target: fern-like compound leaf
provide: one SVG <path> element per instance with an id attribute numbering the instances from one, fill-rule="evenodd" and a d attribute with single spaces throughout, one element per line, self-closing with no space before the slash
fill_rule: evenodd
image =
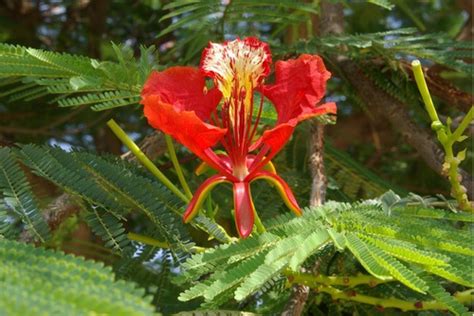
<path id="1" fill-rule="evenodd" d="M 329 239 L 329 235 L 325 229 L 318 229 L 310 234 L 301 244 L 296 247 L 294 254 L 291 258 L 289 262 L 289 266 L 293 271 L 297 271 L 297 270 L 309 256 L 315 252 Z"/>
<path id="2" fill-rule="evenodd" d="M 27 179 L 9 148 L 5 147 L 0 149 L 0 189 L 2 193 L 5 206 L 9 206 L 21 219 L 27 229 L 35 239 L 41 242 L 45 242 L 49 237 L 49 228 L 42 215 Z M 5 225 L 5 223 L 0 223 L 0 225 Z"/>
<path id="3" fill-rule="evenodd" d="M 144 298 L 144 291 L 136 288 L 134 284 L 116 280 L 110 268 L 106 268 L 102 264 L 54 251 L 48 250 L 17 242 L 0 239 L 0 289 L 0 314 L 11 315 L 105 315 L 155 315 L 154 309 L 149 298 Z"/>
<path id="4" fill-rule="evenodd" d="M 258 266 L 256 270 L 247 276 L 240 286 L 235 290 L 235 299 L 239 301 L 244 299 L 261 288 L 268 280 L 270 280 L 280 272 L 288 263 L 288 257 L 283 257 L 279 259 L 272 262 L 266 262 Z"/>
<path id="5" fill-rule="evenodd" d="M 388 270 L 393 277 L 401 282 L 407 286 L 421 293 L 425 293 L 428 288 L 426 284 L 422 279 L 418 277 L 416 273 L 411 270 L 398 260 L 369 242 L 365 242 L 368 250 L 374 257 L 377 262 L 387 270 Z"/>
<path id="6" fill-rule="evenodd" d="M 350 233 L 346 235 L 346 242 L 347 246 L 356 257 L 365 269 L 371 274 L 382 280 L 387 280 L 392 279 L 392 277 L 388 270 L 382 265 L 378 262 L 374 256 L 369 250 L 366 244 L 361 241 L 355 234 Z"/>
<path id="7" fill-rule="evenodd" d="M 446 307 L 448 309 L 456 315 L 466 315 L 468 312 L 467 308 L 458 301 L 438 283 L 440 282 L 436 280 L 431 276 L 427 275 L 423 275 L 422 277 L 425 282 L 428 286 L 428 293 L 439 302 L 443 303 Z"/>

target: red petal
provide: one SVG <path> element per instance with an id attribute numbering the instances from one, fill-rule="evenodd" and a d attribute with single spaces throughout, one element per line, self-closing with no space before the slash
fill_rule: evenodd
<path id="1" fill-rule="evenodd" d="M 214 168 L 220 170 L 222 167 L 211 161 L 205 151 L 216 144 L 226 133 L 226 129 L 219 128 L 204 122 L 220 101 L 220 92 L 216 89 L 212 89 L 205 94 L 205 79 L 197 68 L 187 67 L 173 67 L 161 72 L 153 72 L 145 84 L 142 94 L 142 103 L 144 107 L 144 114 L 150 125 L 170 135 Z"/>
<path id="2" fill-rule="evenodd" d="M 278 114 L 278 123 L 284 123 L 301 115 L 306 116 L 312 112 L 317 103 L 321 100 L 325 93 L 326 85 L 326 81 L 330 78 L 331 74 L 326 69 L 322 60 L 319 56 L 303 54 L 297 59 L 292 59 L 285 61 L 280 61 L 276 62 L 276 69 L 275 73 L 276 79 L 274 84 L 262 88 L 264 95 L 273 102 Z"/>
<path id="3" fill-rule="evenodd" d="M 252 146 L 251 151 L 263 143 L 270 147 L 270 151 L 267 156 L 267 160 L 273 158 L 289 139 L 295 127 L 301 121 L 316 116 L 329 113 L 336 113 L 336 103 L 328 103 L 320 105 L 315 105 L 321 100 L 325 93 L 326 83 L 331 74 L 327 71 L 321 58 L 318 56 L 304 54 L 297 59 L 293 59 L 285 61 L 278 61 L 276 64 L 276 82 L 272 85 L 265 86 L 261 89 L 264 94 L 274 105 L 278 114 L 277 126 L 270 130 L 265 131 L 260 139 Z"/>
<path id="4" fill-rule="evenodd" d="M 197 190 L 194 194 L 193 197 L 188 205 L 184 214 L 183 219 L 185 223 L 189 222 L 198 212 L 204 200 L 212 189 L 219 183 L 228 182 L 227 177 L 220 175 L 214 175 L 206 180 Z"/>
<path id="5" fill-rule="evenodd" d="M 235 216 L 236 226 L 239 234 L 243 239 L 249 236 L 253 229 L 254 221 L 254 214 L 255 210 L 251 196 L 249 182 L 235 182 L 233 192 L 234 190 L 234 202 Z"/>
<path id="6" fill-rule="evenodd" d="M 268 153 L 265 161 L 271 160 L 282 148 L 287 142 L 291 136 L 296 126 L 299 122 L 308 118 L 328 113 L 336 113 L 336 104 L 331 102 L 332 103 L 326 103 L 312 108 L 310 112 L 302 113 L 297 117 L 283 123 L 280 123 L 272 129 L 264 131 L 262 135 L 250 149 L 251 150 L 256 149 L 259 145 L 263 143 L 270 147 L 269 153 Z"/>
<path id="7" fill-rule="evenodd" d="M 214 168 L 219 169 L 214 162 L 211 161 L 205 151 L 216 144 L 223 136 L 226 132 L 226 129 L 219 128 L 204 122 L 198 117 L 194 111 L 181 111 L 172 105 L 162 101 L 158 95 L 151 95 L 143 98 L 142 103 L 144 106 L 144 113 L 147 118 L 150 125 L 170 135 Z"/>
<path id="8" fill-rule="evenodd" d="M 292 192 L 290 187 L 288 185 L 282 178 L 275 174 L 270 172 L 262 171 L 257 173 L 252 177 L 251 182 L 260 179 L 264 179 L 268 181 L 274 185 L 277 189 L 288 208 L 294 212 L 298 217 L 302 214 L 301 210 Z"/>
<path id="9" fill-rule="evenodd" d="M 209 118 L 210 114 L 217 106 L 221 98 L 221 94 L 218 90 L 214 88 L 207 91 L 205 84 L 205 78 L 198 68 L 188 67 L 172 67 L 162 72 L 152 72 L 145 84 L 141 94 L 143 99 L 151 95 L 158 95 L 163 102 L 170 104 L 178 111 L 194 111 L 200 119 L 205 120 Z"/>

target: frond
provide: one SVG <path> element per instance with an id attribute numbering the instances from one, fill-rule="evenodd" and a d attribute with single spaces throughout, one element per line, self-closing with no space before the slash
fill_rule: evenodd
<path id="1" fill-rule="evenodd" d="M 313 53 L 316 51 L 320 53 L 329 54 L 335 53 L 342 54 L 340 47 L 343 46 L 347 48 L 344 54 L 354 59 L 363 60 L 370 58 L 382 58 L 388 61 L 393 61 L 405 56 L 415 56 L 421 59 L 428 59 L 451 68 L 467 74 L 472 74 L 472 67 L 460 57 L 471 53 L 473 47 L 472 43 L 464 43 L 456 41 L 443 34 L 426 34 L 418 35 L 416 28 L 404 28 L 390 31 L 363 34 L 320 37 L 298 43 L 293 47 L 289 49 L 285 48 L 285 53 L 291 52 L 300 53 Z"/>
<path id="2" fill-rule="evenodd" d="M 70 106 L 74 107 L 84 105 L 90 106 L 95 112 L 122 106 L 138 104 L 143 83 L 154 67 L 153 63 L 154 47 L 141 47 L 141 57 L 135 61 L 130 49 L 113 45 L 116 56 L 117 62 L 104 61 L 100 62 L 94 59 L 80 56 L 50 52 L 42 50 L 6 44 L 0 44 L 0 75 L 4 92 L 3 96 L 9 96 L 10 101 L 21 100 L 28 101 L 51 94 L 59 94 L 59 104 L 66 107 Z"/>
<path id="3" fill-rule="evenodd" d="M 366 270 L 372 275 L 382 280 L 387 280 L 392 279 L 392 277 L 387 269 L 377 261 L 373 254 L 369 250 L 367 245 L 360 240 L 356 235 L 352 234 L 346 234 L 346 242 L 347 246 Z"/>
<path id="4" fill-rule="evenodd" d="M 285 0 L 276 3 L 271 1 L 258 1 L 239 0 L 226 4 L 216 0 L 208 0 L 204 1 L 175 1 L 166 5 L 164 9 L 173 9 L 170 13 L 162 17 L 161 20 L 166 20 L 179 17 L 176 22 L 172 24 L 160 32 L 159 37 L 181 28 L 195 26 L 192 22 L 201 21 L 206 17 L 217 22 L 225 17 L 225 23 L 231 24 L 242 21 L 242 16 L 247 13 L 250 5 L 252 8 L 252 16 L 247 18 L 249 22 L 262 22 L 283 24 L 285 25 L 299 23 L 298 19 L 304 14 L 313 13 L 317 13 L 317 7 L 311 4 Z"/>
<path id="5" fill-rule="evenodd" d="M 7 208 L 7 207 L 1 199 L 0 202 L 0 238 L 2 237 L 8 239 L 15 239 L 19 236 L 20 230 L 16 224 L 19 221 L 18 218 L 13 215 L 11 210 Z"/>
<path id="6" fill-rule="evenodd" d="M 138 104 L 140 99 L 137 93 L 132 93 L 128 91 L 122 91 L 108 91 L 101 93 L 94 94 L 90 93 L 81 96 L 75 97 L 64 98 L 59 100 L 58 104 L 62 107 L 75 107 L 83 105 L 91 106 L 91 109 L 95 111 L 100 111 L 113 108 L 127 105 Z"/>
<path id="7" fill-rule="evenodd" d="M 0 312 L 13 315 L 32 314 L 49 314 L 53 315 L 80 314 L 106 314 L 151 315 L 155 314 L 149 298 L 144 298 L 144 290 L 137 289 L 133 284 L 122 281 L 116 281 L 111 269 L 105 267 L 101 264 L 58 252 L 35 247 L 17 242 L 0 239 L 0 284 L 2 289 L 0 293 Z"/>
<path id="8" fill-rule="evenodd" d="M 283 257 L 277 260 L 269 262 L 267 261 L 264 263 L 259 265 L 257 269 L 248 275 L 245 281 L 235 291 L 235 299 L 239 301 L 244 299 L 262 287 L 266 283 L 274 277 L 279 274 L 283 267 L 287 265 L 288 257 Z"/>
<path id="9" fill-rule="evenodd" d="M 132 168 L 127 169 L 124 164 L 116 159 L 110 162 L 106 159 L 87 152 L 79 152 L 67 153 L 58 148 L 51 148 L 32 145 L 24 145 L 17 152 L 17 156 L 36 174 L 54 183 L 68 193 L 81 199 L 91 208 L 87 217 L 88 221 L 107 244 L 116 250 L 122 250 L 128 243 L 125 238 L 126 233 L 122 226 L 126 214 L 132 211 L 137 211 L 144 215 L 155 227 L 167 243 L 174 249 L 188 250 L 188 243 L 190 239 L 180 217 L 182 212 L 183 204 L 163 186 L 142 176 Z"/>
<path id="10" fill-rule="evenodd" d="M 35 239 L 41 242 L 45 242 L 49 237 L 49 228 L 42 215 L 25 174 L 24 174 L 9 148 L 5 147 L 0 148 L 0 187 L 4 203 L 2 204 L 11 208 L 22 221 L 27 229 Z M 0 224 L 6 225 L 5 218 Z"/>
<path id="11" fill-rule="evenodd" d="M 310 255 L 314 253 L 328 240 L 330 236 L 325 229 L 320 229 L 311 233 L 299 246 L 300 250 L 294 253 L 289 262 L 289 268 L 293 270 L 293 271 L 297 271 L 298 269 Z"/>
<path id="12" fill-rule="evenodd" d="M 100 237 L 105 242 L 105 246 L 113 249 L 121 253 L 131 246 L 130 240 L 127 237 L 125 229 L 122 224 L 121 220 L 112 214 L 90 205 L 90 211 L 86 214 L 85 219 L 88 225 L 95 234 Z"/>
<path id="13" fill-rule="evenodd" d="M 215 221 L 212 220 L 208 217 L 201 214 L 200 214 L 193 220 L 193 224 L 195 225 L 204 231 L 209 234 L 210 237 L 224 243 L 228 243 L 232 241 L 232 240 L 227 233 L 222 227 L 222 226 L 217 225 Z"/>
<path id="14" fill-rule="evenodd" d="M 430 289 L 430 284 L 423 276 L 427 274 L 437 275 L 459 284 L 468 286 L 472 280 L 471 273 L 467 265 L 473 254 L 464 251 L 464 244 L 461 252 L 449 241 L 450 247 L 435 247 L 424 238 L 428 231 L 435 231 L 430 237 L 439 236 L 439 242 L 455 229 L 443 222 L 450 212 L 437 210 L 433 212 L 438 218 L 419 219 L 427 227 L 422 231 L 418 226 L 418 221 L 407 220 L 407 217 L 393 215 L 400 206 L 396 206 L 392 215 L 387 215 L 378 200 L 362 203 L 349 204 L 345 203 L 329 202 L 323 206 L 311 209 L 305 209 L 302 217 L 296 218 L 286 215 L 282 215 L 266 223 L 267 232 L 261 235 L 253 235 L 247 239 L 228 245 L 223 245 L 192 256 L 182 265 L 183 273 L 181 281 L 205 279 L 197 283 L 181 294 L 180 300 L 189 300 L 202 296 L 209 303 L 220 295 L 229 299 L 244 300 L 273 279 L 280 278 L 281 274 L 291 275 L 290 271 L 297 271 L 308 259 L 322 251 L 324 245 L 334 244 L 339 251 L 349 250 L 368 272 L 377 278 L 388 281 L 396 280 L 417 292 L 438 295 L 439 288 Z M 458 236 L 451 238 L 457 240 L 463 238 L 468 241 L 470 230 L 458 230 Z M 426 205 L 418 207 L 427 209 Z"/>
<path id="15" fill-rule="evenodd" d="M 364 235 L 363 239 L 369 242 L 388 253 L 396 257 L 405 261 L 414 262 L 420 264 L 425 264 L 431 266 L 446 266 L 450 259 L 446 256 L 439 253 L 422 250 L 410 243 L 403 241 L 388 239 L 372 236 Z"/>
<path id="16" fill-rule="evenodd" d="M 395 258 L 369 242 L 362 241 L 366 244 L 368 250 L 374 257 L 377 262 L 387 270 L 388 270 L 393 277 L 401 282 L 410 288 L 421 293 L 425 293 L 428 287 L 424 281 L 414 272 L 398 260 Z M 358 237 L 362 236 L 360 233 Z"/>
<path id="17" fill-rule="evenodd" d="M 450 256 L 450 264 L 445 266 L 427 266 L 427 271 L 442 277 L 453 282 L 466 286 L 470 287 L 474 287 L 474 272 L 472 266 L 472 258 L 464 256 L 450 253 L 449 258 Z"/>
<path id="18" fill-rule="evenodd" d="M 438 280 L 435 280 L 432 276 L 428 275 L 423 275 L 422 277 L 425 282 L 429 288 L 428 293 L 435 299 L 439 302 L 443 303 L 446 307 L 448 309 L 457 315 L 464 315 L 468 313 L 468 309 L 453 297 L 450 293 L 446 291 L 446 289 L 441 286 Z"/>

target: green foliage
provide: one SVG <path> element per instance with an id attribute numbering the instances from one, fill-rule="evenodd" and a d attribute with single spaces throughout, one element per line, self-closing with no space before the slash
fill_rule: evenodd
<path id="1" fill-rule="evenodd" d="M 92 230 L 96 235 L 101 237 L 104 242 L 106 247 L 109 247 L 119 252 L 122 252 L 130 246 L 130 242 L 127 237 L 125 229 L 122 223 L 119 218 L 113 214 L 105 211 L 101 211 L 91 204 L 90 210 L 85 217 L 86 222 Z"/>
<path id="2" fill-rule="evenodd" d="M 249 316 L 260 315 L 258 314 L 253 314 L 255 313 L 237 311 L 225 310 L 195 310 L 197 311 L 181 312 L 174 315 L 179 316 Z"/>
<path id="3" fill-rule="evenodd" d="M 440 285 L 439 281 L 428 275 L 422 277 L 428 287 L 429 294 L 438 301 L 443 303 L 448 309 L 456 314 L 461 315 L 465 314 L 468 312 L 465 306 L 464 306 L 459 302 L 444 288 Z"/>
<path id="4" fill-rule="evenodd" d="M 204 282 L 199 282 L 181 294 L 180 300 L 188 300 L 201 296 L 210 302 L 218 295 L 226 295 L 237 300 L 243 300 L 256 291 L 275 276 L 284 273 L 297 272 L 304 262 L 328 243 L 336 243 L 342 252 L 346 249 L 353 253 L 357 259 L 369 273 L 382 280 L 397 280 L 409 288 L 435 298 L 444 297 L 439 286 L 430 286 L 429 278 L 422 277 L 421 273 L 436 274 L 452 282 L 472 287 L 472 271 L 466 264 L 473 256 L 472 246 L 467 243 L 472 232 L 470 227 L 460 230 L 455 228 L 442 218 L 420 219 L 413 217 L 409 220 L 396 214 L 404 207 L 396 206 L 390 216 L 383 210 L 381 202 L 374 200 L 363 203 L 345 204 L 330 202 L 324 206 L 305 210 L 302 218 L 293 218 L 283 215 L 267 223 L 267 232 L 229 245 L 223 245 L 193 256 L 182 265 L 185 280 L 198 280 L 204 276 L 208 276 Z M 451 310 L 460 313 L 459 304 L 452 303 L 454 299 L 446 297 L 442 299 Z M 452 213 L 445 211 L 430 209 L 432 211 L 450 217 Z M 419 211 L 427 208 L 419 205 L 410 207 Z M 447 271 L 457 271 L 456 275 Z M 460 271 L 467 271 L 461 275 Z"/>
<path id="5" fill-rule="evenodd" d="M 368 2 L 379 6 L 389 10 L 393 9 L 394 5 L 388 0 L 368 0 Z"/>
<path id="6" fill-rule="evenodd" d="M 193 34 L 193 36 L 186 36 L 173 48 L 172 52 L 180 52 L 182 61 L 188 61 L 198 56 L 210 40 L 220 40 L 229 29 L 233 29 L 239 34 L 244 34 L 248 35 L 254 32 L 249 30 L 259 28 L 263 24 L 273 24 L 277 26 L 273 35 L 281 34 L 287 27 L 298 24 L 303 20 L 308 19 L 310 14 L 318 13 L 318 5 L 311 3 L 299 3 L 289 0 L 278 1 L 278 3 L 271 1 L 257 1 L 239 0 L 226 3 L 218 0 L 206 0 L 204 1 L 173 1 L 163 7 L 171 12 L 161 17 L 161 21 L 171 20 L 174 22 L 160 32 L 159 36 L 163 37 L 172 32 L 179 32 L 179 34 Z M 251 7 L 252 15 L 246 14 Z M 243 16 L 246 23 L 242 25 Z"/>
<path id="7" fill-rule="evenodd" d="M 286 52 L 291 51 L 298 53 L 313 53 L 316 51 L 322 54 L 341 54 L 341 46 L 346 48 L 344 54 L 351 58 L 364 61 L 370 58 L 381 58 L 386 61 L 389 66 L 396 67 L 397 59 L 403 56 L 414 56 L 424 59 L 428 59 L 445 66 L 468 74 L 472 74 L 472 67 L 462 59 L 469 57 L 473 48 L 473 43 L 456 41 L 442 34 L 417 34 L 417 30 L 413 28 L 404 28 L 389 31 L 354 35 L 347 35 L 331 36 L 314 38 L 308 41 L 302 41 L 296 44 L 293 48 L 289 48 Z"/>
<path id="8" fill-rule="evenodd" d="M 87 152 L 66 153 L 62 149 L 30 145 L 26 145 L 15 151 L 15 156 L 28 166 L 35 174 L 52 182 L 69 194 L 78 197 L 87 211 L 86 220 L 94 232 L 102 238 L 107 245 L 120 253 L 130 246 L 123 224 L 125 220 L 125 215 L 131 212 L 138 212 L 145 216 L 157 230 L 162 238 L 175 250 L 189 251 L 187 231 L 181 221 L 182 203 L 161 185 L 144 177 L 132 166 L 121 163 L 115 158 L 111 161 Z M 4 148 L 2 152 L 2 159 L 12 164 L 16 162 L 11 152 Z M 23 201 L 29 207 L 32 197 L 19 195 L 18 203 Z M 28 208 L 24 215 L 34 219 L 33 223 L 43 220 L 41 216 L 32 217 Z M 24 194 L 30 192 L 25 190 L 20 192 Z M 8 168 L 16 175 L 15 170 Z"/>
<path id="9" fill-rule="evenodd" d="M 0 313 L 8 315 L 37 314 L 76 315 L 93 314 L 128 315 L 154 315 L 154 309 L 148 298 L 144 298 L 144 292 L 136 288 L 134 284 L 116 280 L 110 268 L 107 268 L 102 264 L 58 252 L 35 247 L 17 242 L 0 239 L 0 285 L 2 289 L 0 293 Z"/>
<path id="10" fill-rule="evenodd" d="M 422 121 L 420 97 L 406 68 L 407 62 L 415 57 L 426 60 L 426 65 L 438 64 L 455 71 L 438 73 L 462 90 L 470 90 L 468 78 L 472 77 L 472 43 L 456 41 L 467 16 L 451 2 L 421 2 L 416 7 L 399 0 L 327 1 L 343 5 L 346 34 L 318 36 L 319 27 L 330 25 L 320 13 L 322 1 L 191 0 L 163 1 L 148 0 L 129 5 L 110 1 L 110 14 L 104 17 L 105 34 L 94 29 L 95 18 L 83 18 L 99 1 L 82 4 L 38 2 L 39 14 L 50 14 L 34 32 L 39 41 L 25 40 L 20 21 L 28 21 L 23 11 L 8 35 L 8 22 L 0 32 L 0 39 L 25 46 L 0 43 L 0 145 L 13 146 L 0 151 L 0 314 L 152 314 L 155 310 L 164 314 L 195 315 L 252 315 L 238 310 L 248 310 L 265 314 L 280 314 L 291 295 L 288 284 L 302 284 L 293 279 L 305 273 L 315 279 L 303 282 L 317 291 L 307 300 L 305 313 L 313 315 L 375 314 L 375 308 L 355 301 L 353 294 L 373 297 L 373 303 L 398 299 L 413 307 L 417 302 L 432 303 L 457 315 L 468 312 L 456 293 L 474 288 L 472 229 L 473 215 L 459 212 L 459 205 L 442 197 L 426 198 L 407 192 L 448 192 L 441 182 L 415 166 L 416 152 L 397 142 L 380 120 L 367 111 L 362 100 L 337 69 L 347 58 L 357 62 L 374 85 L 407 106 L 414 121 Z M 274 60 L 293 58 L 300 53 L 320 54 L 334 76 L 328 84 L 327 99 L 338 103 L 338 125 L 365 111 L 382 142 L 375 159 L 370 159 L 371 171 L 363 164 L 374 152 L 365 133 L 347 147 L 350 154 L 338 149 L 341 135 L 328 128 L 330 142 L 325 144 L 325 171 L 329 181 L 328 196 L 344 202 L 330 202 L 321 207 L 305 209 L 301 219 L 286 212 L 273 187 L 252 183 L 253 199 L 267 230 L 242 241 L 231 237 L 231 195 L 225 186 L 213 192 L 208 211 L 198 215 L 189 226 L 181 223 L 185 204 L 141 168 L 117 158 L 74 149 L 70 152 L 45 146 L 12 144 L 31 142 L 30 136 L 43 143 L 62 142 L 92 148 L 103 141 L 101 124 L 110 111 L 93 118 L 91 111 L 112 110 L 139 138 L 148 133 L 141 111 L 133 112 L 150 71 L 169 65 L 197 64 L 202 50 L 211 41 L 218 42 L 236 37 L 257 36 L 270 44 Z M 307 205 L 311 180 L 308 165 L 309 125 L 299 125 L 291 142 L 274 161 L 281 176 L 291 185 L 301 205 Z M 54 246 L 88 255 L 112 265 L 115 276 L 101 265 L 41 248 Z M 74 205 L 74 214 L 51 214 L 50 201 L 65 192 Z M 278 117 L 274 108 L 265 98 L 260 125 L 274 126 Z M 80 240 L 77 246 L 69 244 L 78 225 L 88 225 L 94 240 Z M 181 147 L 177 152 L 185 174 L 190 175 L 195 164 Z M 424 175 L 411 178 L 410 187 L 398 187 L 399 176 L 415 169 Z M 164 155 L 155 161 L 172 181 L 177 180 Z M 102 60 L 47 51 L 51 49 L 106 57 Z M 443 115 L 461 115 L 451 104 L 442 104 Z M 159 47 L 160 65 L 156 64 L 154 47 L 138 47 L 142 43 Z M 52 188 L 44 197 L 36 176 Z M 33 240 L 39 249 L 9 240 Z M 318 123 L 334 124 L 331 116 L 318 118 Z M 128 43 L 121 47 L 109 44 L 111 40 Z M 142 290 L 130 284 L 114 278 L 135 282 Z M 456 89 L 448 89 L 457 103 Z M 64 109 L 48 106 L 46 102 L 57 104 Z M 418 188 L 420 182 L 436 183 Z M 192 188 L 201 180 L 190 180 Z M 370 282 L 350 283 L 367 278 Z M 368 123 L 363 116 L 359 124 Z"/>
<path id="11" fill-rule="evenodd" d="M 2 200 L 1 202 L 0 200 L 0 236 L 2 236 L 9 239 L 13 239 L 17 238 L 20 233 L 20 229 L 16 226 L 17 218 L 11 214 L 11 210 L 9 210 Z"/>
<path id="12" fill-rule="evenodd" d="M 407 192 L 403 189 L 395 186 L 389 183 L 375 174 L 367 168 L 356 161 L 348 154 L 336 148 L 329 143 L 325 143 L 325 155 L 324 155 L 327 174 L 335 181 L 338 186 L 338 188 L 353 200 L 357 200 L 359 198 L 374 198 L 382 194 L 388 190 L 393 190 L 399 194 L 406 194 Z"/>
<path id="13" fill-rule="evenodd" d="M 113 46 L 117 62 L 104 61 L 100 62 L 94 59 L 73 55 L 56 53 L 25 47 L 6 44 L 0 44 L 0 84 L 7 87 L 1 95 L 9 97 L 10 101 L 21 99 L 32 100 L 49 94 L 58 95 L 59 106 L 72 107 L 86 105 L 97 111 L 128 105 L 138 104 L 140 91 L 145 80 L 154 66 L 153 56 L 155 50 L 153 46 L 147 48 L 141 47 L 141 56 L 138 60 L 134 59 L 132 51 L 126 47 Z"/>
<path id="14" fill-rule="evenodd" d="M 49 237 L 49 228 L 43 218 L 28 181 L 23 171 L 13 157 L 12 157 L 8 148 L 0 148 L 0 189 L 2 194 L 3 202 L 0 206 L 7 206 L 13 210 L 16 215 L 20 218 L 29 232 L 33 235 L 34 239 L 44 243 Z M 7 213 L 5 208 L 0 207 L 0 225 L 5 225 L 5 220 Z M 0 228 L 0 234 L 3 232 Z"/>

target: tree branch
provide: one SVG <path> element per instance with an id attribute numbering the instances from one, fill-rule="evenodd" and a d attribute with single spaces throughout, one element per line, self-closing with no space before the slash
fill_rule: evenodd
<path id="1" fill-rule="evenodd" d="M 327 182 L 327 178 L 325 173 L 324 162 L 324 125 L 317 122 L 313 122 L 311 129 L 310 151 L 310 155 L 309 160 L 312 176 L 312 181 L 310 201 L 310 206 L 319 206 L 323 204 L 325 200 L 326 196 Z"/>

